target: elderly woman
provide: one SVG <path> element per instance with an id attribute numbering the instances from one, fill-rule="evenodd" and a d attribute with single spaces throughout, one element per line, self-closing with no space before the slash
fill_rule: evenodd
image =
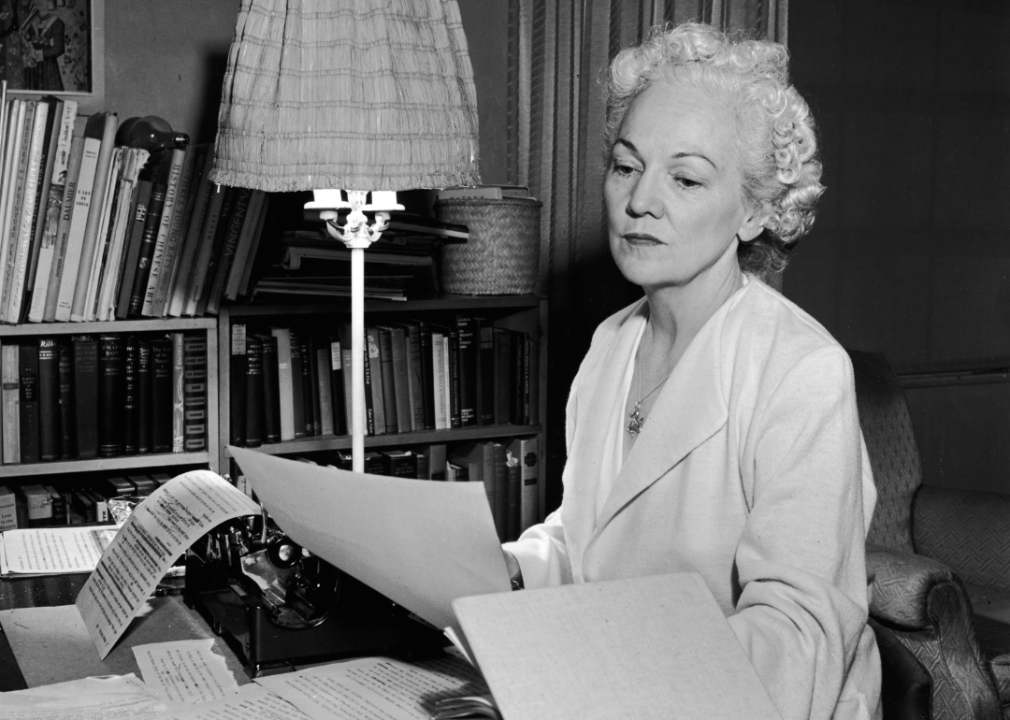
<path id="1" fill-rule="evenodd" d="M 879 718 L 880 665 L 873 633 L 867 625 L 868 591 L 863 544 L 875 502 L 874 486 L 858 422 L 852 371 L 846 352 L 818 322 L 758 278 L 784 266 L 787 249 L 811 227 L 814 204 L 822 191 L 813 122 L 807 105 L 788 81 L 786 49 L 769 41 L 731 40 L 709 26 L 690 24 L 656 32 L 641 46 L 621 52 L 611 64 L 608 87 L 608 164 L 604 188 L 611 253 L 624 276 L 644 289 L 644 298 L 602 322 L 572 386 L 567 409 L 567 459 L 562 507 L 504 548 L 512 577 L 530 587 L 684 571 L 697 571 L 705 580 L 784 718 Z"/>

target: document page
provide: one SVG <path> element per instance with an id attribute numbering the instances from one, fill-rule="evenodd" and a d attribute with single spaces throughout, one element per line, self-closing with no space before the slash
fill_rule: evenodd
<path id="1" fill-rule="evenodd" d="M 171 707 L 206 703 L 231 696 L 238 692 L 239 686 L 235 678 L 228 669 L 223 657 L 212 652 L 213 638 L 154 643 L 136 646 L 133 650 L 145 684 Z"/>
<path id="2" fill-rule="evenodd" d="M 94 527 L 62 527 L 6 530 L 0 536 L 0 576 L 6 577 L 19 576 L 48 575 L 89 572 L 94 570 L 103 552 L 118 532 L 118 527 L 110 526 Z"/>
<path id="3" fill-rule="evenodd" d="M 154 720 L 166 717 L 166 706 L 134 674 L 121 676 L 91 677 L 24 690 L 0 693 L 0 716 L 7 720 Z"/>
<path id="4" fill-rule="evenodd" d="M 465 636 L 503 717 L 513 720 L 609 720 L 613 718 L 662 719 L 677 717 L 713 720 L 779 720 L 778 711 L 707 586 L 698 573 L 680 573 L 569 585 L 498 595 L 463 598 L 454 603 Z"/>
<path id="5" fill-rule="evenodd" d="M 458 597 L 511 591 L 511 586 L 484 486 L 478 483 L 443 483 L 354 473 L 290 460 L 232 446 L 231 451 L 265 508 L 281 529 L 302 546 L 441 629 L 456 624 L 451 604 Z"/>
<path id="6" fill-rule="evenodd" d="M 241 687 L 235 695 L 210 703 L 175 712 L 171 715 L 171 720 L 312 720 L 309 716 L 276 694 L 257 684 L 249 684 Z"/>
<path id="7" fill-rule="evenodd" d="M 109 546 L 76 599 L 76 605 L 101 658 L 106 656 L 148 598 L 159 580 L 178 557 L 203 534 L 226 520 L 260 512 L 259 506 L 217 474 L 204 470 L 195 470 L 173 478 L 138 505 Z"/>
<path id="8" fill-rule="evenodd" d="M 330 664 L 302 671 L 259 678 L 256 682 L 288 701 L 314 720 L 358 720 L 364 717 L 374 720 L 428 720 L 433 712 L 435 702 L 441 698 L 487 693 L 487 688 L 476 669 L 463 660 L 453 657 L 440 658 L 411 664 L 391 659 L 374 657 Z"/>

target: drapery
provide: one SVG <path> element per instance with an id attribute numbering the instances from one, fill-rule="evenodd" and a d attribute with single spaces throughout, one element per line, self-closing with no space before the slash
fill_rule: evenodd
<path id="1" fill-rule="evenodd" d="M 641 294 L 639 289 L 624 281 L 610 259 L 604 229 L 602 191 L 604 163 L 603 134 L 605 115 L 600 79 L 611 58 L 624 47 L 638 43 L 653 25 L 666 22 L 704 21 L 726 29 L 740 29 L 786 43 L 788 0 L 510 0 L 508 164 L 510 182 L 528 185 L 532 195 L 543 202 L 541 222 L 540 291 L 548 296 L 548 346 L 547 455 L 540 467 L 546 468 L 548 512 L 560 503 L 560 475 L 564 460 L 564 408 L 568 389 L 597 323 Z"/>

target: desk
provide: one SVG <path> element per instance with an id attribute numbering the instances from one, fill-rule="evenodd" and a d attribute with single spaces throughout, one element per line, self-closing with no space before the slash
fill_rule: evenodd
<path id="1" fill-rule="evenodd" d="M 18 608 L 47 607 L 73 604 L 75 598 L 89 576 L 86 572 L 82 574 L 10 579 L 0 579 L 0 610 L 9 610 Z M 22 671 L 18 665 L 5 632 L 0 626 L 0 692 L 27 688 Z"/>

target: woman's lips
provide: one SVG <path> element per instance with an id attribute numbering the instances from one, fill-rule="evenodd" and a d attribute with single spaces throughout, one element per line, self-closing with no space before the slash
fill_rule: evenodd
<path id="1" fill-rule="evenodd" d="M 628 233 L 623 236 L 624 240 L 629 244 L 633 246 L 642 247 L 661 245 L 662 243 L 657 237 L 643 233 Z"/>

